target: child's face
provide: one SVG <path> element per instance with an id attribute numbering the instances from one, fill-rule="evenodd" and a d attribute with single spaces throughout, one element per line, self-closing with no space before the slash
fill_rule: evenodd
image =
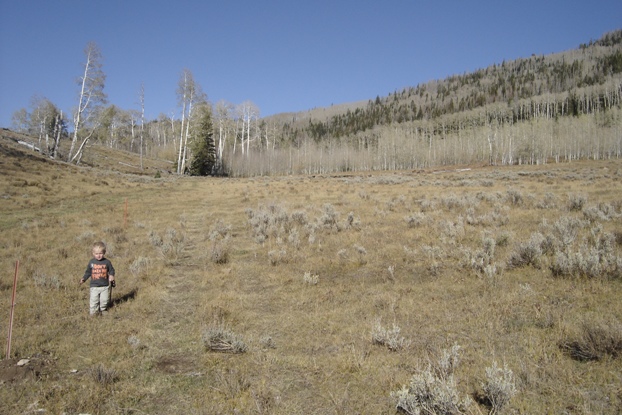
<path id="1" fill-rule="evenodd" d="M 95 247 L 92 252 L 94 258 L 98 260 L 101 260 L 104 256 L 105 252 L 100 249 L 96 249 Z"/>

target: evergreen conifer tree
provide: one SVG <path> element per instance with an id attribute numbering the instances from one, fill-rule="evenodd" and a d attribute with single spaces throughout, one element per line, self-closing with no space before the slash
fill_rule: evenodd
<path id="1" fill-rule="evenodd" d="M 211 109 L 206 105 L 201 107 L 201 112 L 192 147 L 192 152 L 193 156 L 188 171 L 189 174 L 195 176 L 204 176 L 213 174 L 216 166 L 216 154 L 213 133 L 213 127 Z"/>

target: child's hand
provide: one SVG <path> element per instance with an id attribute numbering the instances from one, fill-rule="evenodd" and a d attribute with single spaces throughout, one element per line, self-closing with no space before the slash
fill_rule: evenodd
<path id="1" fill-rule="evenodd" d="M 80 279 L 79 283 L 80 285 L 84 283 L 85 281 L 82 279 Z"/>

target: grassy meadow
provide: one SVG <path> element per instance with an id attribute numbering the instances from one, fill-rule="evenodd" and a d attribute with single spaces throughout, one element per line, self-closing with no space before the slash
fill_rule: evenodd
<path id="1" fill-rule="evenodd" d="M 151 160 L 145 176 L 113 169 L 138 163 L 137 159 L 95 168 L 52 162 L 2 141 L 0 168 L 0 340 L 4 362 L 0 367 L 0 412 L 6 414 L 263 414 L 379 414 L 416 413 L 418 402 L 434 413 L 581 414 L 616 414 L 622 412 L 622 228 L 622 160 L 525 166 L 459 168 L 321 176 L 226 178 L 153 177 L 158 165 Z M 109 315 L 93 319 L 88 316 L 88 287 L 77 285 L 88 261 L 92 242 L 104 240 L 118 276 Z M 20 262 L 11 355 L 4 357 L 15 263 Z M 20 359 L 30 359 L 25 367 L 14 366 Z"/>

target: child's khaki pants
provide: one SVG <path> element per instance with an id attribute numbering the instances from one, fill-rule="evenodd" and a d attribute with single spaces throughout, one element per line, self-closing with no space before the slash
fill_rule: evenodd
<path id="1" fill-rule="evenodd" d="M 106 311 L 108 306 L 110 290 L 108 286 L 102 287 L 90 287 L 90 315 L 95 315 L 101 310 L 102 312 Z"/>

